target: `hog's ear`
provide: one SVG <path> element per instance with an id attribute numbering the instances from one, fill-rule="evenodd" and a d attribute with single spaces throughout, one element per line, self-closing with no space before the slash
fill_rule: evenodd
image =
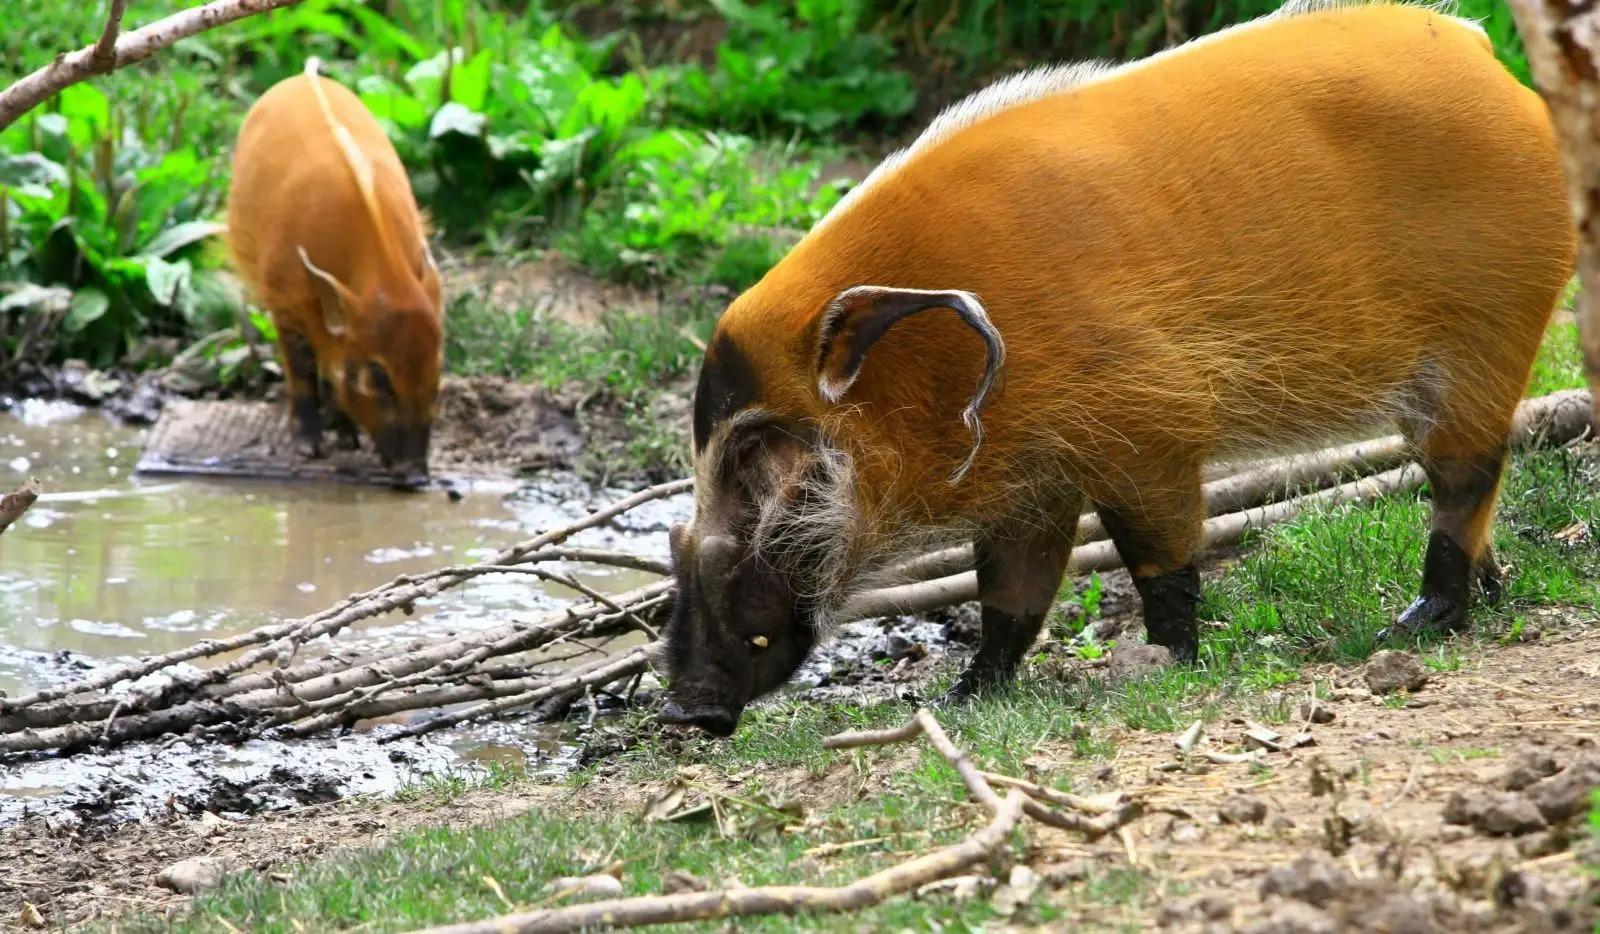
<path id="1" fill-rule="evenodd" d="M 300 260 L 311 277 L 319 301 L 324 327 L 333 337 L 342 337 L 348 332 L 348 310 L 355 305 L 355 295 L 334 276 L 313 263 L 304 247 L 297 247 Z"/>
<path id="2" fill-rule="evenodd" d="M 1005 352 L 1004 341 L 976 296 L 964 291 L 933 291 L 858 285 L 839 294 L 826 307 L 821 324 L 817 356 L 818 388 L 825 401 L 837 402 L 844 397 L 857 377 L 869 350 L 896 322 L 925 310 L 950 308 L 983 339 L 986 351 L 986 363 L 976 390 L 962 416 L 974 442 L 968 456 L 952 475 L 951 482 L 956 484 L 969 470 L 985 435 L 979 414 L 1003 367 Z"/>
<path id="3" fill-rule="evenodd" d="M 796 480 L 816 442 L 813 431 L 791 420 L 769 417 L 760 417 L 735 423 L 723 448 L 719 465 L 718 486 L 738 494 L 737 508 L 744 510 L 772 495 Z"/>

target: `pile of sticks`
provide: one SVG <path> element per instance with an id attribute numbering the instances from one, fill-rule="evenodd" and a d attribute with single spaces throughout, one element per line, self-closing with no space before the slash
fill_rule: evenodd
<path id="1" fill-rule="evenodd" d="M 515 711 L 564 712 L 575 700 L 608 690 L 631 698 L 643 675 L 674 586 L 666 563 L 648 557 L 566 544 L 578 532 L 605 524 L 641 504 L 689 491 L 692 482 L 681 480 L 652 487 L 498 553 L 481 563 L 401 576 L 375 589 L 349 596 L 319 613 L 123 664 L 75 681 L 0 701 L 0 756 L 114 745 L 176 733 L 233 738 L 268 735 L 298 737 L 410 712 L 432 712 L 380 734 L 384 742 Z M 1206 547 L 1236 543 L 1248 530 L 1265 527 L 1319 504 L 1368 500 L 1421 485 L 1424 478 L 1400 438 L 1384 438 L 1288 459 L 1259 462 L 1220 470 L 1207 485 Z M 357 622 L 399 610 L 409 614 L 416 603 L 474 578 L 492 574 L 520 574 L 566 586 L 584 598 L 561 612 L 448 638 L 422 640 L 378 650 L 335 649 L 331 637 Z M 846 608 L 850 618 L 866 618 L 924 611 L 969 601 L 977 594 L 970 549 L 956 548 L 921 556 L 899 568 L 904 584 L 859 593 Z M 1568 443 L 1589 431 L 1589 393 L 1574 391 L 1527 401 L 1519 411 L 1512 446 Z M 576 563 L 657 573 L 662 578 L 624 594 L 600 594 L 561 569 Z M 1079 526 L 1085 543 L 1075 550 L 1070 570 L 1078 574 L 1120 566 L 1118 557 L 1095 516 L 1085 514 Z M 632 633 L 643 636 L 628 647 L 608 652 L 593 643 Z M 306 650 L 315 641 L 321 654 Z"/>

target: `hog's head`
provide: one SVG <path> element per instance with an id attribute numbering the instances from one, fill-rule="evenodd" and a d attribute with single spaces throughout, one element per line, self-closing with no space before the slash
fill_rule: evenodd
<path id="1" fill-rule="evenodd" d="M 756 355 L 722 325 L 707 349 L 694 399 L 696 513 L 692 522 L 672 528 L 671 547 L 678 592 L 660 658 L 668 683 L 668 702 L 661 716 L 664 722 L 693 725 L 720 736 L 732 734 L 746 705 L 789 680 L 817 641 L 820 621 L 830 614 L 851 574 L 859 525 L 851 463 L 841 444 L 824 436 L 815 413 L 840 400 L 854 383 L 869 347 L 900 319 L 929 308 L 952 308 L 984 338 L 988 360 L 981 383 L 965 415 L 976 449 L 982 433 L 977 414 L 1002 365 L 1003 343 L 976 299 L 966 293 L 859 287 L 840 292 L 821 312 L 814 358 L 804 361 L 803 379 L 761 371 L 772 364 Z M 814 387 L 815 396 L 795 404 L 795 384 Z M 951 479 L 958 482 L 971 464 L 970 455 Z"/>
<path id="2" fill-rule="evenodd" d="M 439 391 L 443 354 L 442 297 L 438 272 L 424 239 L 412 250 L 413 256 L 371 259 L 364 283 L 347 284 L 315 264 L 302 247 L 299 256 L 317 291 L 324 328 L 334 342 L 318 365 L 339 409 L 367 434 L 385 467 L 404 482 L 416 483 L 426 478 L 431 429 Z"/>

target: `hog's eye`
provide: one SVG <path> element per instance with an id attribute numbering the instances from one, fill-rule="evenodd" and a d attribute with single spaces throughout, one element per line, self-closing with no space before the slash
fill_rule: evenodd
<path id="1" fill-rule="evenodd" d="M 750 638 L 750 643 L 754 648 L 763 649 L 769 646 L 769 638 L 761 634 Z"/>
<path id="2" fill-rule="evenodd" d="M 379 397 L 386 398 L 393 398 L 395 394 L 394 387 L 388 373 L 380 363 L 370 363 L 368 367 L 368 374 L 370 385 Z"/>

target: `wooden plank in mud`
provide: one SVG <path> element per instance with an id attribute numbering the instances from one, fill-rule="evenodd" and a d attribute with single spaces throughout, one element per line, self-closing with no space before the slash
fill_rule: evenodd
<path id="1" fill-rule="evenodd" d="M 369 449 L 347 450 L 329 436 L 324 459 L 304 459 L 296 453 L 286 408 L 280 404 L 237 400 L 171 400 L 149 434 L 136 471 L 143 474 L 182 474 L 318 481 L 342 481 L 391 486 L 392 478 Z"/>

